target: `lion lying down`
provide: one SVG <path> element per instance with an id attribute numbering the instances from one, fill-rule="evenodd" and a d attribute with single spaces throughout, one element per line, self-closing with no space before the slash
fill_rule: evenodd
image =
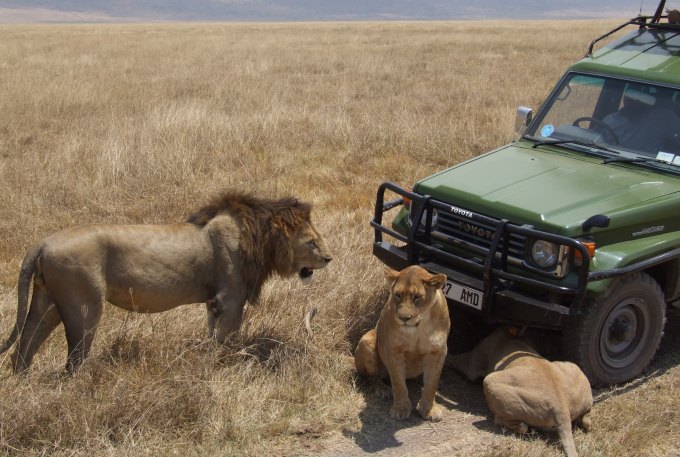
<path id="1" fill-rule="evenodd" d="M 524 338 L 512 336 L 508 328 L 500 328 L 487 337 L 471 352 L 448 357 L 446 364 L 466 376 L 469 380 L 474 381 L 484 376 L 483 387 L 486 400 L 495 418 L 495 423 L 521 434 L 526 433 L 529 426 L 544 429 L 556 429 L 568 457 L 577 457 L 572 432 L 572 421 L 587 431 L 591 425 L 589 415 L 593 402 L 590 384 L 581 370 L 572 362 L 551 362 L 541 357 Z"/>
<path id="2" fill-rule="evenodd" d="M 102 313 L 105 301 L 130 311 L 153 313 L 165 311 L 181 305 L 200 302 L 208 304 L 208 335 L 221 343 L 239 330 L 246 301 L 256 302 L 264 282 L 273 274 L 288 276 L 297 274 L 303 279 L 309 279 L 315 269 L 324 268 L 333 257 L 311 221 L 311 205 L 292 198 L 267 200 L 236 192 L 227 192 L 216 197 L 182 223 L 163 225 L 87 225 L 68 228 L 47 237 L 26 253 L 19 276 L 17 320 L 11 335 L 0 347 L 0 354 L 17 342 L 12 358 L 15 372 L 28 368 L 36 351 L 58 325 L 63 322 L 68 346 L 67 370 L 72 371 L 80 366 L 89 353 Z M 27 305 L 31 278 L 34 286 L 29 310 Z"/>
<path id="3" fill-rule="evenodd" d="M 377 393 L 382 396 L 389 394 L 389 389 L 380 381 L 389 375 L 394 399 L 390 412 L 391 418 L 404 419 L 411 414 L 411 404 L 405 380 L 422 375 L 424 385 L 421 398 L 416 409 L 425 420 L 440 421 L 443 415 L 440 407 L 433 403 L 447 352 L 447 341 L 450 325 L 447 303 L 441 289 L 446 279 L 444 274 L 432 275 L 420 266 L 410 266 L 400 272 L 387 269 L 387 278 L 391 285 L 389 297 L 381 313 L 376 326 L 362 337 L 356 348 L 354 361 L 357 373 L 374 379 Z"/>

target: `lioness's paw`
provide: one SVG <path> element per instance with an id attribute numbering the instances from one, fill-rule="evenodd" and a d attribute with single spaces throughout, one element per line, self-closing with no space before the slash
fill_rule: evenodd
<path id="1" fill-rule="evenodd" d="M 528 433 L 529 428 L 526 423 L 518 420 L 505 420 L 501 419 L 496 416 L 494 420 L 496 424 L 506 428 L 518 434 L 524 434 Z"/>
<path id="2" fill-rule="evenodd" d="M 435 404 L 428 410 L 421 406 L 420 402 L 416 408 L 422 418 L 429 421 L 438 422 L 443 419 L 443 411 L 441 407 Z"/>
<path id="3" fill-rule="evenodd" d="M 406 419 L 410 416 L 411 408 L 411 404 L 407 405 L 393 405 L 391 408 L 389 413 L 391 418 L 401 420 Z"/>
<path id="4" fill-rule="evenodd" d="M 379 398 L 391 398 L 391 388 L 387 385 L 381 381 L 377 381 L 374 385 L 374 391 L 375 395 Z"/>

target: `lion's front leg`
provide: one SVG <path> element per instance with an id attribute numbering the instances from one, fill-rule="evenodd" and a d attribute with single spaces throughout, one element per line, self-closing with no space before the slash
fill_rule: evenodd
<path id="1" fill-rule="evenodd" d="M 215 298 L 207 301 L 206 305 L 208 317 L 208 328 L 209 338 L 214 338 L 218 343 L 223 344 L 229 339 L 237 338 L 240 328 L 243 316 L 243 312 L 246 301 L 244 297 L 228 295 L 224 292 L 219 292 Z"/>
<path id="2" fill-rule="evenodd" d="M 391 386 L 392 386 L 393 402 L 389 413 L 392 418 L 397 419 L 405 419 L 409 417 L 412 407 L 408 393 L 408 389 L 406 384 L 405 369 L 405 361 L 402 356 L 385 364 L 389 373 Z"/>
<path id="3" fill-rule="evenodd" d="M 423 380 L 424 385 L 421 398 L 416 408 L 423 419 L 437 422 L 442 420 L 443 414 L 441 407 L 435 404 L 435 397 L 438 386 L 441 373 L 446 357 L 446 352 L 440 355 L 429 355 L 424 357 L 423 361 L 424 365 Z"/>
<path id="4" fill-rule="evenodd" d="M 216 303 L 216 299 L 211 299 L 206 302 L 207 319 L 208 333 L 208 339 L 215 338 L 215 330 L 217 319 L 218 313 Z"/>

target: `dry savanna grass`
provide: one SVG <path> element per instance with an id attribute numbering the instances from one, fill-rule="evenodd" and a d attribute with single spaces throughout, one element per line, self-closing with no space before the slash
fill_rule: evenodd
<path id="1" fill-rule="evenodd" d="M 231 187 L 270 197 L 293 195 L 315 203 L 314 219 L 335 254 L 335 260 L 306 287 L 294 279 L 272 279 L 265 287 L 260 305 L 248 307 L 239 344 L 219 348 L 204 340 L 205 309 L 191 304 L 161 315 L 130 315 L 108 305 L 89 360 L 74 378 L 62 375 L 67 346 L 59 328 L 39 352 L 28 375 L 12 376 L 6 354 L 0 357 L 0 452 L 9 455 L 283 455 L 322 452 L 326 436 L 361 428 L 360 415 L 367 401 L 343 357 L 350 354 L 361 333 L 373 325 L 386 294 L 381 265 L 371 255 L 372 232 L 369 227 L 375 190 L 384 179 L 406 183 L 513 140 L 514 109 L 521 104 L 536 107 L 566 67 L 582 55 L 592 38 L 607 31 L 613 22 L 422 22 L 406 23 L 87 25 L 0 26 L 0 329 L 3 339 L 15 321 L 17 273 L 26 248 L 55 230 L 78 223 L 160 223 L 180 221 L 214 192 Z M 643 382 L 603 394 L 593 413 L 595 431 L 577 435 L 577 446 L 592 456 L 665 455 L 680 441 L 680 372 L 672 350 L 665 369 Z M 494 443 L 480 443 L 479 455 L 559 456 L 559 449 L 543 436 L 516 439 L 499 431 Z M 303 316 L 312 307 L 319 308 L 311 341 L 304 332 Z"/>

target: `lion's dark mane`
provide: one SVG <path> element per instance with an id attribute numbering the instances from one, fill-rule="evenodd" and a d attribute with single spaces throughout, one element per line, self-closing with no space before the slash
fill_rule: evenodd
<path id="1" fill-rule="evenodd" d="M 291 242 L 300 224 L 310 221 L 311 205 L 291 197 L 286 197 L 278 200 L 257 198 L 251 194 L 227 191 L 212 198 L 207 204 L 196 211 L 187 218 L 185 222 L 201 227 L 207 226 L 215 217 L 225 213 L 236 219 L 241 230 L 240 242 L 243 258 L 242 273 L 249 291 L 249 301 L 254 302 L 258 300 L 263 283 L 274 273 L 285 275 L 293 274 L 294 249 Z"/>

